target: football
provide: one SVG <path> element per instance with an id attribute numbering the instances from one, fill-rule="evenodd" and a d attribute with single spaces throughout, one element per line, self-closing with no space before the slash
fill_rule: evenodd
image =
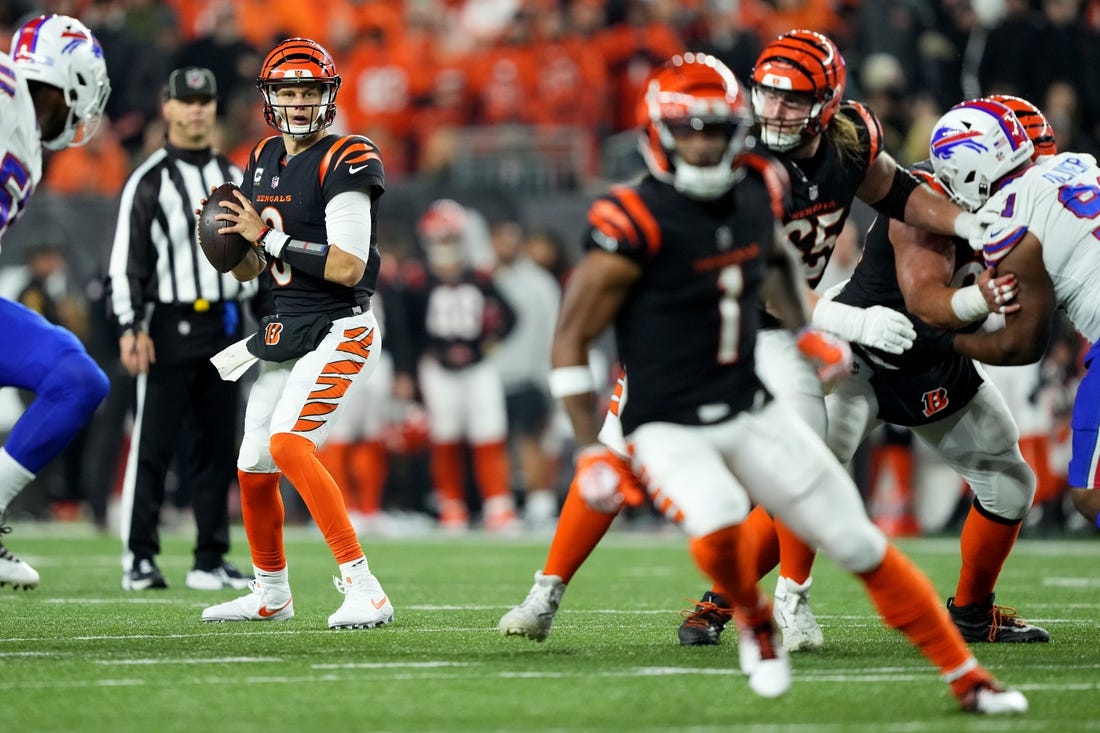
<path id="1" fill-rule="evenodd" d="M 220 220 L 215 220 L 214 216 L 230 211 L 220 206 L 221 201 L 236 201 L 233 192 L 241 190 L 235 183 L 227 182 L 217 187 L 208 197 L 199 215 L 196 225 L 196 235 L 200 246 L 208 261 L 221 273 L 228 273 L 242 260 L 253 244 L 237 233 L 219 234 L 218 230 L 231 223 Z"/>

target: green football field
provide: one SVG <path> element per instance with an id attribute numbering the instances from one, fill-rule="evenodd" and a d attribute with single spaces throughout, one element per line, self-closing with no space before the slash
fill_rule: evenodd
<path id="1" fill-rule="evenodd" d="M 999 584 L 998 599 L 1052 632 L 1049 645 L 974 645 L 975 653 L 1001 680 L 1023 690 L 1032 704 L 1027 716 L 986 718 L 964 715 L 930 666 L 898 634 L 881 626 L 859 584 L 823 558 L 816 567 L 813 604 L 826 635 L 825 650 L 794 656 L 794 687 L 778 701 L 755 697 L 738 671 L 735 636 L 711 648 L 680 648 L 676 638 L 678 612 L 705 589 L 679 534 L 613 531 L 570 585 L 550 638 L 542 644 L 496 634 L 499 615 L 523 598 L 544 558 L 548 537 L 508 540 L 483 537 L 365 540 L 370 563 L 397 607 L 394 625 L 367 631 L 328 631 L 325 620 L 342 600 L 330 581 L 334 565 L 317 532 L 299 527 L 288 532 L 287 548 L 297 616 L 286 623 L 204 624 L 198 619 L 204 605 L 233 598 L 236 592 L 196 592 L 182 587 L 190 556 L 190 537 L 168 537 L 160 563 L 171 588 L 134 594 L 120 590 L 119 544 L 78 527 L 21 524 L 6 538 L 9 546 L 39 569 L 43 584 L 33 592 L 0 591 L 0 730 L 24 733 L 43 731 L 165 732 L 282 731 L 716 731 L 762 732 L 1100 731 L 1100 546 L 1095 540 L 1021 540 Z M 946 596 L 953 592 L 958 563 L 956 539 L 921 539 L 901 543 Z M 236 534 L 233 560 L 248 567 L 243 536 Z"/>

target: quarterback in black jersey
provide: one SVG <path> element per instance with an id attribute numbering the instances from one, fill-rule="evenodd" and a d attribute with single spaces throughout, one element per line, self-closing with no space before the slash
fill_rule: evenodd
<path id="1" fill-rule="evenodd" d="M 879 302 L 909 313 L 918 333 L 913 348 L 898 357 L 857 346 L 856 373 L 826 397 L 829 424 L 827 443 L 841 461 L 849 462 L 865 436 L 884 421 L 908 427 L 968 484 L 975 498 L 962 530 L 961 550 L 962 565 L 955 594 L 947 603 L 952 615 L 967 641 L 1014 642 L 1049 642 L 1050 634 L 994 607 L 994 587 L 1034 497 L 1037 479 L 1020 451 L 1018 427 L 1002 395 L 972 360 L 956 353 L 940 328 L 973 331 L 991 313 L 1013 313 L 1014 275 L 997 278 L 965 240 L 934 236 L 898 221 L 879 219 L 871 229 L 861 261 L 835 300 L 855 306 Z M 1034 145 L 1033 158 L 1057 153 L 1051 129 L 1040 111 L 1024 99 L 1000 95 L 991 98 L 1013 110 Z M 927 160 L 916 168 L 931 188 L 946 196 Z"/>
<path id="2" fill-rule="evenodd" d="M 647 82 L 641 108 L 649 175 L 637 184 L 613 188 L 590 208 L 586 255 L 567 283 L 552 348 L 551 390 L 563 400 L 581 450 L 581 495 L 595 504 L 618 493 L 621 475 L 597 440 L 595 386 L 587 362 L 589 345 L 612 322 L 631 392 L 619 411 L 634 475 L 644 476 L 648 495 L 659 510 L 688 533 L 693 559 L 735 610 L 739 628 L 740 664 L 753 692 L 772 698 L 786 693 L 792 678 L 767 598 L 752 573 L 738 568 L 741 526 L 754 500 L 764 505 L 862 581 L 886 622 L 902 631 L 939 668 L 967 709 L 991 710 L 978 697 L 1027 706 L 1020 692 L 999 690 L 969 652 L 925 576 L 869 521 L 853 482 L 820 439 L 783 400 L 773 400 L 755 372 L 754 345 L 762 299 L 766 299 L 785 324 L 796 329 L 799 357 L 814 360 L 825 378 L 837 376 L 845 361 L 843 343 L 806 324 L 804 285 L 791 249 L 775 234 L 787 185 L 782 169 L 768 155 L 745 151 L 746 128 L 751 124 L 746 101 L 736 78 L 712 56 L 690 54 L 672 59 Z M 526 601 L 500 620 L 502 633 L 544 639 L 565 587 L 560 578 L 539 573 Z"/>
<path id="3" fill-rule="evenodd" d="M 339 565 L 338 587 L 345 601 L 328 619 L 329 628 L 369 628 L 393 621 L 393 607 L 367 562 L 337 485 L 316 456 L 353 381 L 368 378 L 380 357 L 380 337 L 369 305 L 379 268 L 375 219 L 384 184 L 383 160 L 375 144 L 363 136 L 334 136 L 327 131 L 335 117 L 340 78 L 327 51 L 311 39 L 291 38 L 278 43 L 265 59 L 257 83 L 264 101 L 265 120 L 281 134 L 259 142 L 251 153 L 238 200 L 226 202 L 223 233 L 236 232 L 257 245 L 232 272 L 241 280 L 251 279 L 267 268 L 273 281 L 276 313 L 263 319 L 260 331 L 247 342 L 248 351 L 264 360 L 262 373 L 250 392 L 245 415 L 245 432 L 238 458 L 243 516 L 256 576 L 250 595 L 205 609 L 203 621 L 255 621 L 287 619 L 294 614 L 282 537 L 284 511 L 278 485 L 284 473 L 301 495 Z"/>

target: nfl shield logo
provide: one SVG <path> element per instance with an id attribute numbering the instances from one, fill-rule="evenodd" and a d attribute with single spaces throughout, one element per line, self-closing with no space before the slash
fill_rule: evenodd
<path id="1" fill-rule="evenodd" d="M 188 69 L 185 74 L 185 82 L 188 88 L 196 90 L 203 89 L 205 84 L 205 76 L 201 70 L 197 69 Z"/>
<path id="2" fill-rule="evenodd" d="M 272 177 L 271 182 L 271 186 L 273 189 L 277 188 L 279 184 L 280 178 L 278 175 Z"/>

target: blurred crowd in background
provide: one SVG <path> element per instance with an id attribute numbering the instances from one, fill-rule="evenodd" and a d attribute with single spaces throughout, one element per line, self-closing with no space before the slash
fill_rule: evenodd
<path id="1" fill-rule="evenodd" d="M 958 101 L 995 92 L 1020 95 L 1040 106 L 1055 130 L 1059 149 L 1096 154 L 1100 137 L 1100 0 L 6 0 L 0 4 L 0 37 L 7 39 L 26 17 L 44 12 L 66 13 L 82 19 L 102 41 L 113 89 L 106 111 L 110 121 L 88 145 L 49 155 L 40 194 L 8 237 L 0 257 L 0 290 L 76 332 L 113 380 L 112 394 L 83 435 L 21 500 L 26 517 L 89 520 L 105 530 L 125 453 L 131 383 L 119 370 L 116 335 L 106 321 L 101 276 L 116 217 L 117 197 L 130 171 L 163 143 L 162 87 L 171 69 L 194 64 L 214 70 L 219 88 L 218 146 L 242 166 L 254 142 L 273 133 L 265 124 L 255 80 L 263 55 L 281 38 L 301 35 L 320 41 L 334 57 L 342 77 L 335 131 L 366 134 L 381 146 L 388 186 L 381 208 L 380 239 L 392 288 L 401 291 L 403 273 L 423 259 L 414 224 L 429 202 L 441 196 L 457 199 L 475 215 L 467 243 L 472 264 L 489 272 L 499 268 L 493 238 L 511 238 L 523 257 L 547 270 L 560 287 L 576 257 L 588 198 L 601 186 L 641 171 L 633 129 L 636 98 L 648 72 L 678 52 L 693 50 L 716 54 L 744 81 L 765 42 L 792 27 L 827 33 L 842 49 L 849 69 L 847 97 L 868 103 L 883 124 L 887 149 L 903 164 L 925 159 L 932 122 Z M 1039 495 L 1024 532 L 1085 531 L 1063 507 L 1069 412 L 1083 346 L 1072 330 L 1062 328 L 1041 365 L 991 371 L 1034 449 L 1024 449 L 1039 476 Z M 969 502 L 954 473 L 926 459 L 905 431 L 888 429 L 877 434 L 852 467 L 874 516 L 890 534 L 951 531 Z M 397 533 L 430 526 L 433 508 L 422 414 L 403 405 L 375 407 L 390 416 L 383 442 L 390 461 L 383 508 L 393 522 L 372 527 Z M 568 424 L 559 417 L 547 421 L 538 444 L 545 464 L 539 482 L 562 497 L 572 474 Z M 843 278 L 854 264 L 873 211 L 857 205 L 824 286 Z M 515 450 L 512 483 L 521 506 L 533 468 Z M 0 392 L 0 431 L 19 413 L 22 395 L 7 389 Z M 187 507 L 187 475 L 174 475 L 174 506 Z M 609 343 L 601 367 L 610 386 L 616 373 L 613 348 Z M 637 509 L 623 521 L 645 526 L 651 517 Z"/>

